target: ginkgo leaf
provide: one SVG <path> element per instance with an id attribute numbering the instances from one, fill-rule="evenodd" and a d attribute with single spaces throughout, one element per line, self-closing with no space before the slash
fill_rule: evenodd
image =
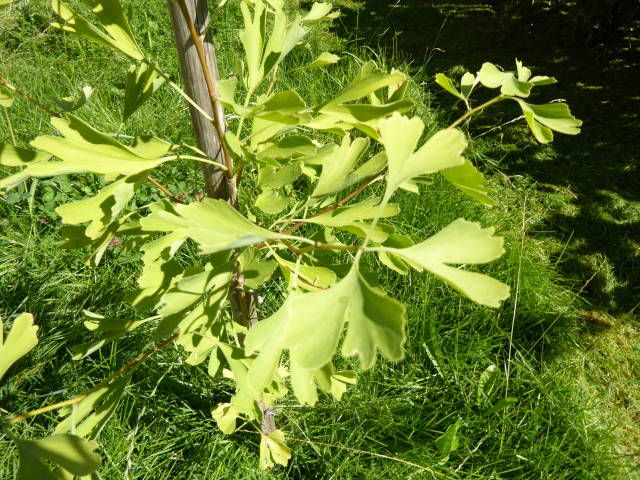
<path id="1" fill-rule="evenodd" d="M 466 72 L 461 79 L 460 91 L 463 96 L 468 99 L 476 84 L 477 80 L 475 76 L 469 72 Z"/>
<path id="2" fill-rule="evenodd" d="M 388 164 L 387 188 L 385 194 L 385 200 L 389 199 L 402 184 L 418 176 L 433 173 L 448 168 L 461 165 L 465 162 L 462 153 L 468 144 L 464 136 L 458 129 L 445 129 L 439 131 L 429 138 L 421 148 L 414 152 L 425 128 L 422 120 L 417 117 L 409 118 L 396 113 L 389 118 L 380 121 L 380 130 L 381 142 L 385 148 Z"/>
<path id="3" fill-rule="evenodd" d="M 31 177 L 48 177 L 78 173 L 94 173 L 112 176 L 136 174 L 156 167 L 167 160 L 163 158 L 171 148 L 170 144 L 154 137 L 139 138 L 133 146 L 126 146 L 115 139 L 95 129 L 82 120 L 69 114 L 67 118 L 52 118 L 51 122 L 64 136 L 41 136 L 30 142 L 35 151 L 3 145 L 0 149 L 0 166 L 25 167 L 20 171 L 0 180 L 0 189 L 8 189 L 17 185 L 25 179 Z M 57 157 L 60 161 L 51 161 L 51 156 Z"/>
<path id="4" fill-rule="evenodd" d="M 71 112 L 76 110 L 82 107 L 88 102 L 94 91 L 94 89 L 90 86 L 84 86 L 78 94 L 71 96 L 62 98 L 57 102 L 62 111 L 67 112 Z"/>
<path id="5" fill-rule="evenodd" d="M 260 97 L 255 106 L 245 115 L 248 117 L 259 117 L 273 122 L 291 125 L 298 125 L 307 122 L 310 118 L 309 112 L 306 112 L 307 107 L 304 101 L 298 93 L 292 90 L 276 93 L 266 98 Z"/>
<path id="6" fill-rule="evenodd" d="M 365 138 L 355 138 L 352 142 L 347 134 L 343 139 L 341 145 L 334 154 L 326 158 L 322 166 L 322 171 L 317 184 L 312 194 L 315 197 L 334 193 L 347 187 L 343 186 L 349 183 L 348 176 L 354 174 L 353 169 L 369 146 L 369 140 Z"/>
<path id="7" fill-rule="evenodd" d="M 320 110 L 322 112 L 325 107 L 343 104 L 364 98 L 377 90 L 406 81 L 406 75 L 398 71 L 391 73 L 387 73 L 379 69 L 373 60 L 364 64 L 356 76 L 346 88 Z"/>
<path id="8" fill-rule="evenodd" d="M 5 144 L 0 144 L 0 166 L 9 167 L 22 167 L 27 166 L 31 163 L 45 162 L 50 159 L 51 155 L 41 152 Z M 29 177 L 27 173 L 27 168 L 8 177 L 0 178 L 0 189 L 10 190 Z"/>
<path id="9" fill-rule="evenodd" d="M 140 63 L 137 67 L 133 65 L 129 68 L 126 79 L 125 90 L 125 102 L 123 114 L 123 120 L 125 121 L 147 100 L 158 90 L 160 89 L 165 82 L 165 78 L 160 75 L 156 69 L 146 63 Z"/>
<path id="10" fill-rule="evenodd" d="M 31 440 L 15 439 L 21 463 L 15 480 L 59 480 L 60 476 L 49 469 L 48 461 L 56 465 L 73 475 L 88 475 L 97 470 L 101 462 L 101 458 L 95 451 L 98 447 L 97 442 L 87 440 L 75 435 L 66 433 L 54 435 L 37 440 Z"/>
<path id="11" fill-rule="evenodd" d="M 277 464 L 286 466 L 291 456 L 291 450 L 286 446 L 284 433 L 280 430 L 276 430 L 268 434 L 261 434 L 260 451 L 260 468 L 265 469 L 271 468 Z"/>
<path id="12" fill-rule="evenodd" d="M 104 174 L 120 174 L 124 175 L 133 174 L 152 168 L 162 163 L 161 156 L 167 153 L 172 145 L 156 139 L 156 144 L 161 145 L 162 150 L 150 152 L 145 148 L 138 148 L 125 146 L 114 138 L 98 131 L 77 117 L 70 115 L 65 119 L 59 118 L 51 118 L 52 125 L 63 134 L 63 137 L 45 136 L 38 137 L 30 143 L 35 148 L 55 156 L 63 161 L 59 162 L 37 164 L 38 168 L 31 166 L 35 173 L 48 170 L 55 170 L 56 174 L 90 172 Z"/>
<path id="13" fill-rule="evenodd" d="M 3 342 L 3 324 L 0 318 L 0 380 L 12 365 L 32 350 L 37 345 L 38 341 L 36 333 L 39 328 L 33 324 L 33 317 L 31 314 L 23 313 L 14 320 L 12 327 L 7 336 Z"/>
<path id="14" fill-rule="evenodd" d="M 326 267 L 309 265 L 302 263 L 297 264 L 289 261 L 279 256 L 274 254 L 275 259 L 288 282 L 291 284 L 297 273 L 297 285 L 300 289 L 314 291 L 327 289 L 336 283 L 337 279 L 336 273 L 332 270 Z"/>
<path id="15" fill-rule="evenodd" d="M 403 357 L 405 314 L 404 306 L 388 296 L 379 288 L 373 287 L 365 280 L 358 267 L 354 266 L 348 274 L 334 286 L 325 290 L 304 294 L 292 293 L 276 313 L 250 329 L 245 340 L 245 348 L 248 353 L 260 352 L 249 371 L 247 381 L 255 395 L 259 394 L 271 381 L 278 365 L 282 351 L 288 348 L 291 365 L 308 370 L 317 371 L 331 361 L 336 352 L 345 322 L 347 330 L 341 353 L 346 356 L 359 355 L 361 368 L 366 369 L 373 367 L 377 349 L 389 360 L 400 361 Z M 307 332 L 315 332 L 311 337 Z"/>
<path id="16" fill-rule="evenodd" d="M 89 222 L 84 232 L 87 237 L 93 240 L 98 239 L 123 210 L 134 195 L 136 187 L 146 179 L 147 171 L 139 174 L 124 177 L 110 184 L 91 197 L 57 207 L 56 211 L 65 224 L 77 225 Z"/>
<path id="17" fill-rule="evenodd" d="M 458 219 L 433 236 L 422 242 L 407 248 L 398 248 L 380 247 L 380 250 L 385 250 L 393 253 L 429 271 L 477 303 L 492 307 L 499 307 L 501 302 L 509 297 L 509 287 L 501 282 L 483 274 L 467 271 L 449 266 L 449 264 L 483 264 L 497 259 L 504 253 L 503 244 L 503 238 L 494 236 L 494 228 L 481 228 L 479 224 Z"/>
<path id="18" fill-rule="evenodd" d="M 283 160 L 287 159 L 311 156 L 315 155 L 319 148 L 317 144 L 307 136 L 301 135 L 289 135 L 272 142 L 261 145 L 257 154 L 257 159 L 261 161 Z"/>
<path id="19" fill-rule="evenodd" d="M 482 66 L 477 75 L 479 82 L 486 87 L 491 88 L 500 88 L 503 95 L 509 96 L 528 97 L 534 84 L 530 82 L 518 79 L 514 73 L 509 71 L 501 71 L 493 63 L 486 62 Z"/>
<path id="20" fill-rule="evenodd" d="M 8 108 L 12 106 L 14 98 L 9 93 L 2 89 L 0 89 L 0 107 L 3 107 Z"/>
<path id="21" fill-rule="evenodd" d="M 308 64 L 302 68 L 307 69 L 321 68 L 329 65 L 336 64 L 340 60 L 340 56 L 327 52 L 322 52 L 318 57 Z"/>
<path id="22" fill-rule="evenodd" d="M 552 103 L 541 105 L 530 104 L 520 99 L 515 99 L 521 108 L 528 125 L 537 140 L 541 143 L 550 143 L 553 139 L 553 131 L 570 135 L 575 135 L 579 133 L 583 122 L 572 115 L 567 104 L 563 103 Z"/>
<path id="23" fill-rule="evenodd" d="M 443 170 L 442 173 L 445 179 L 464 193 L 475 200 L 490 207 L 495 206 L 496 202 L 488 196 L 489 190 L 486 185 L 486 179 L 475 167 L 469 160 L 465 160 L 463 165 Z"/>
<path id="24" fill-rule="evenodd" d="M 212 412 L 212 416 L 216 422 L 220 430 L 225 434 L 232 434 L 236 429 L 236 421 L 239 415 L 239 413 L 235 405 L 228 403 L 222 403 L 215 408 Z"/>
<path id="25" fill-rule="evenodd" d="M 324 2 L 314 2 L 309 12 L 302 20 L 306 23 L 313 23 L 323 21 L 331 20 L 336 18 L 340 15 L 340 11 L 332 11 L 332 4 Z"/>
<path id="26" fill-rule="evenodd" d="M 336 372 L 333 364 L 329 363 L 317 371 L 308 370 L 294 365 L 291 366 L 291 382 L 295 395 L 301 403 L 314 406 L 318 399 L 318 389 L 333 396 L 336 400 L 340 400 L 347 389 L 348 385 L 352 385 L 356 383 L 355 371 L 340 371 Z"/>
<path id="27" fill-rule="evenodd" d="M 124 320 L 108 318 L 98 314 L 84 310 L 85 319 L 84 324 L 85 328 L 99 335 L 99 337 L 89 342 L 77 345 L 71 348 L 74 360 L 79 360 L 87 357 L 105 345 L 119 338 L 129 332 L 153 320 L 157 320 L 157 316 L 150 317 L 142 320 Z"/>
<path id="28" fill-rule="evenodd" d="M 54 431 L 55 434 L 70 433 L 84 437 L 95 438 L 97 435 L 113 414 L 124 392 L 125 387 L 128 385 L 131 375 L 127 374 L 91 393 L 80 401 L 80 402 L 72 407 L 68 407 L 60 412 L 66 418 L 57 425 Z"/>
<path id="29" fill-rule="evenodd" d="M 64 23 L 51 23 L 54 27 L 83 36 L 91 40 L 113 48 L 137 60 L 144 60 L 144 55 L 135 40 L 127 19 L 118 0 L 82 0 L 92 11 L 105 31 L 99 29 L 83 17 L 74 12 L 67 4 L 58 0 L 52 0 L 53 11 L 62 19 Z"/>
<path id="30" fill-rule="evenodd" d="M 300 162 L 295 162 L 295 161 L 282 166 L 278 165 L 278 166 L 269 165 L 259 168 L 257 186 L 262 187 L 266 187 L 279 188 L 291 185 L 302 173 Z"/>
<path id="31" fill-rule="evenodd" d="M 452 95 L 464 101 L 466 98 L 455 86 L 452 79 L 448 77 L 442 73 L 438 73 L 435 77 L 435 82 Z"/>
<path id="32" fill-rule="evenodd" d="M 397 215 L 400 211 L 399 205 L 395 204 L 387 204 L 382 207 L 379 203 L 379 198 L 372 198 L 356 204 L 337 208 L 328 212 L 305 219 L 306 222 L 315 223 L 327 226 L 338 227 L 353 224 L 360 221 L 377 218 L 387 218 Z"/>
<path id="33" fill-rule="evenodd" d="M 209 264 L 203 269 L 187 270 L 184 275 L 173 284 L 160 299 L 160 307 L 157 312 L 161 317 L 155 334 L 159 338 L 163 338 L 178 330 L 181 334 L 210 329 L 219 316 L 222 306 L 226 300 L 229 286 L 231 282 L 232 264 L 228 262 L 213 267 Z"/>
<path id="34" fill-rule="evenodd" d="M 373 198 L 360 203 L 344 207 L 340 207 L 326 213 L 300 220 L 302 221 L 341 229 L 363 237 L 368 237 L 375 242 L 383 243 L 394 230 L 393 227 L 379 222 L 375 223 L 366 221 L 378 218 L 386 218 L 394 216 L 400 212 L 398 204 L 387 204 L 382 207 L 379 204 L 377 198 Z"/>
<path id="35" fill-rule="evenodd" d="M 379 69 L 374 62 L 366 62 L 350 84 L 339 94 L 320 108 L 318 116 L 308 123 L 309 127 L 321 130 L 341 131 L 345 132 L 351 129 L 356 128 L 372 138 L 378 140 L 378 124 L 381 119 L 395 112 L 406 112 L 412 108 L 413 103 L 410 99 L 402 98 L 406 76 L 397 70 L 387 73 Z M 392 95 L 386 104 L 373 94 L 386 88 L 397 90 L 398 95 Z M 366 98 L 370 100 L 374 96 L 377 100 L 371 103 L 349 103 Z"/>
<path id="36" fill-rule="evenodd" d="M 267 187 L 261 191 L 261 192 L 256 199 L 254 205 L 263 212 L 270 215 L 275 215 L 287 208 L 290 202 L 290 198 L 284 195 L 280 191 Z"/>
<path id="37" fill-rule="evenodd" d="M 248 248 L 242 252 L 239 258 L 246 288 L 254 290 L 258 288 L 270 279 L 277 267 L 277 262 L 260 258 L 259 253 L 254 248 Z"/>
<path id="38" fill-rule="evenodd" d="M 197 202 L 186 205 L 179 204 L 174 206 L 172 211 L 166 210 L 157 210 L 141 220 L 141 225 L 144 231 L 153 232 L 175 232 L 180 234 L 185 238 L 190 238 L 199 244 L 203 254 L 207 254 L 251 245 L 274 239 L 280 239 L 297 238 L 267 230 L 252 223 L 239 212 L 223 200 L 205 199 L 201 202 Z"/>

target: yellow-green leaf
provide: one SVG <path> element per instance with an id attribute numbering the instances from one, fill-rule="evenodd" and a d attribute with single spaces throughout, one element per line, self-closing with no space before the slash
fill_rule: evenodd
<path id="1" fill-rule="evenodd" d="M 272 239 L 279 239 L 296 238 L 267 230 L 252 223 L 226 202 L 222 200 L 205 199 L 201 202 L 197 202 L 186 205 L 176 205 L 173 210 L 157 210 L 141 220 L 141 225 L 144 231 L 155 232 L 176 232 L 184 238 L 190 238 L 200 245 L 202 253 L 207 254 L 246 246 L 263 242 Z"/>
<path id="2" fill-rule="evenodd" d="M 3 343 L 3 324 L 0 318 L 0 380 L 12 365 L 32 350 L 37 345 L 38 341 L 36 333 L 39 328 L 33 324 L 33 317 L 31 314 L 23 313 L 16 318 L 8 335 Z"/>
<path id="3" fill-rule="evenodd" d="M 415 150 L 424 130 L 424 123 L 417 117 L 411 118 L 395 113 L 389 118 L 380 121 L 380 128 L 381 142 L 384 146 L 386 151 L 389 171 L 387 179 L 387 188 L 384 196 L 387 201 L 402 184 L 418 176 L 437 172 L 444 169 L 461 165 L 465 162 L 462 154 L 467 145 L 464 135 L 458 129 L 447 129 L 441 130 L 428 139 L 422 147 L 416 151 Z"/>
<path id="4" fill-rule="evenodd" d="M 284 433 L 280 430 L 276 430 L 268 434 L 261 434 L 260 451 L 260 468 L 265 469 L 271 468 L 277 464 L 286 466 L 291 456 L 291 450 L 286 446 Z"/>
<path id="5" fill-rule="evenodd" d="M 66 433 L 54 435 L 37 440 L 28 440 L 16 439 L 20 460 L 20 464 L 16 480 L 59 480 L 60 476 L 51 472 L 47 462 L 53 463 L 73 475 L 88 475 L 96 471 L 100 464 L 102 458 L 94 451 L 99 447 L 96 441 L 88 441 L 78 436 Z"/>
<path id="6" fill-rule="evenodd" d="M 432 237 L 418 244 L 405 248 L 397 248 L 381 247 L 380 250 L 385 250 L 393 253 L 410 262 L 414 266 L 420 266 L 438 277 L 477 303 L 492 307 L 498 307 L 509 295 L 509 287 L 501 282 L 483 274 L 471 272 L 450 266 L 449 264 L 483 264 L 497 259 L 504 253 L 502 237 L 495 237 L 493 228 L 482 228 L 477 223 L 469 222 L 463 219 L 458 219 Z"/>
<path id="7" fill-rule="evenodd" d="M 53 11 L 64 21 L 60 23 L 51 23 L 54 27 L 83 36 L 91 40 L 113 48 L 136 60 L 144 60 L 144 55 L 135 40 L 127 19 L 118 0 L 82 0 L 92 11 L 105 31 L 101 30 L 86 19 L 72 10 L 67 4 L 59 0 L 52 0 Z"/>

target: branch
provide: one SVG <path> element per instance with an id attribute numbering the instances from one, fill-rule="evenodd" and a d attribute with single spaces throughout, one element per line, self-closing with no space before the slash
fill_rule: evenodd
<path id="1" fill-rule="evenodd" d="M 156 179 L 149 175 L 146 179 L 159 190 L 172 200 L 178 203 L 184 204 L 185 202 L 177 196 L 172 193 L 169 189 L 156 180 Z"/>
<path id="2" fill-rule="evenodd" d="M 74 405 L 79 403 L 93 393 L 108 384 L 113 380 L 124 373 L 133 368 L 172 342 L 178 337 L 179 333 L 174 333 L 170 337 L 146 350 L 124 365 L 115 371 L 102 381 L 81 394 L 71 399 L 56 403 L 15 416 L 0 427 L 0 429 L 5 429 L 35 416 L 65 407 Z"/>
<path id="3" fill-rule="evenodd" d="M 23 98 L 28 101 L 41 110 L 46 113 L 50 116 L 61 118 L 62 114 L 51 109 L 26 93 L 21 91 L 7 80 L 4 77 L 0 76 L 0 84 L 9 90 L 13 93 Z"/>
<path id="4" fill-rule="evenodd" d="M 451 124 L 448 128 L 454 128 L 460 124 L 473 115 L 481 112 L 488 107 L 505 99 L 509 97 L 507 97 L 500 95 L 474 108 L 469 110 L 459 118 Z"/>
<path id="5" fill-rule="evenodd" d="M 368 180 L 355 190 L 343 198 L 331 205 L 317 212 L 308 218 L 313 218 L 334 210 L 342 206 L 357 196 L 369 186 L 385 176 L 386 171 L 386 167 L 382 172 Z M 286 229 L 278 232 L 284 234 L 289 234 L 295 231 L 308 222 L 301 221 L 294 224 Z"/>

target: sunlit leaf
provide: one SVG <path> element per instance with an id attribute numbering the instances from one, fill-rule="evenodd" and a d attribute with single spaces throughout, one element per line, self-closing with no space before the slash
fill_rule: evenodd
<path id="1" fill-rule="evenodd" d="M 78 403 L 72 407 L 68 407 L 60 412 L 66 418 L 57 425 L 54 431 L 55 434 L 70 433 L 83 437 L 95 438 L 100 431 L 114 413 L 125 388 L 128 384 L 130 379 L 130 375 L 125 375 L 110 383 L 91 393 Z"/>
<path id="2" fill-rule="evenodd" d="M 89 441 L 75 435 L 66 433 L 54 435 L 37 440 L 29 440 L 15 439 L 21 463 L 15 480 L 59 480 L 60 476 L 49 469 L 48 461 L 74 475 L 89 475 L 99 467 L 102 458 L 95 452 L 99 445 L 94 441 Z"/>
<path id="3" fill-rule="evenodd" d="M 273 255 L 288 282 L 292 284 L 297 273 L 297 279 L 296 283 L 298 287 L 303 290 L 316 291 L 326 289 L 334 285 L 337 280 L 337 274 L 332 270 L 322 266 L 309 265 L 302 262 L 298 264 L 289 261 L 277 255 Z"/>
<path id="4" fill-rule="evenodd" d="M 115 139 L 95 129 L 82 120 L 69 114 L 67 118 L 52 118 L 51 122 L 64 136 L 41 136 L 30 142 L 36 151 L 4 146 L 0 149 L 0 165 L 25 167 L 20 171 L 0 180 L 0 189 L 13 187 L 28 177 L 43 177 L 79 173 L 91 173 L 104 174 L 112 176 L 136 174 L 156 167 L 165 161 L 163 157 L 172 148 L 170 144 L 155 138 L 138 139 L 137 143 L 132 146 L 126 146 Z M 59 161 L 50 160 L 51 156 L 57 157 Z"/>
<path id="5" fill-rule="evenodd" d="M 267 469 L 272 467 L 276 464 L 286 466 L 291 456 L 291 450 L 286 446 L 284 433 L 280 430 L 276 430 L 268 434 L 261 434 L 260 451 L 260 467 L 263 469 Z"/>
<path id="6" fill-rule="evenodd" d="M 94 196 L 57 207 L 56 211 L 65 224 L 76 225 L 89 223 L 85 231 L 85 235 L 92 240 L 98 239 L 103 234 L 105 229 L 110 225 L 125 208 L 133 196 L 136 188 L 147 176 L 146 171 L 139 174 L 123 177 L 105 187 Z"/>
<path id="7" fill-rule="evenodd" d="M 33 317 L 31 314 L 23 313 L 16 318 L 13 323 L 8 335 L 3 342 L 3 324 L 0 318 L 0 380 L 12 365 L 32 350 L 37 345 L 38 341 L 36 333 L 39 328 L 33 324 Z"/>
<path id="8" fill-rule="evenodd" d="M 123 120 L 125 121 L 147 100 L 165 83 L 165 79 L 159 74 L 157 70 L 146 63 L 140 63 L 137 67 L 133 65 L 129 68 L 126 79 L 125 90 L 125 102 L 123 114 Z"/>
<path id="9" fill-rule="evenodd" d="M 346 356 L 358 355 L 362 369 L 372 368 L 378 349 L 388 360 L 397 361 L 403 358 L 405 311 L 403 305 L 384 294 L 382 290 L 369 284 L 361 274 L 359 268 L 354 267 L 345 278 L 329 289 L 305 294 L 292 293 L 280 309 L 272 316 L 254 326 L 247 334 L 245 345 L 248 352 L 260 351 L 249 372 L 248 382 L 255 393 L 259 393 L 269 384 L 278 365 L 282 351 L 288 348 L 291 366 L 316 371 L 329 363 L 336 352 L 345 322 L 347 329 L 341 353 Z M 315 332 L 311 337 L 307 332 Z"/>
<path id="10" fill-rule="evenodd" d="M 239 413 L 236 407 L 230 403 L 224 403 L 217 406 L 212 412 L 212 416 L 216 422 L 220 430 L 225 434 L 232 434 L 236 429 L 236 421 L 239 415 Z"/>
<path id="11" fill-rule="evenodd" d="M 528 97 L 534 84 L 530 82 L 516 78 L 513 72 L 499 70 L 493 63 L 485 62 L 477 75 L 479 82 L 486 87 L 491 88 L 500 88 L 502 94 L 509 96 Z"/>
<path id="12" fill-rule="evenodd" d="M 340 56 L 327 52 L 322 52 L 318 57 L 308 64 L 302 68 L 307 69 L 321 68 L 329 65 L 336 64 L 340 60 Z"/>
<path id="13" fill-rule="evenodd" d="M 583 122 L 572 115 L 567 104 L 563 103 L 553 103 L 541 105 L 530 104 L 520 99 L 516 99 L 522 110 L 528 125 L 537 140 L 542 143 L 549 143 L 554 139 L 553 131 L 570 135 L 575 135 L 579 133 Z"/>
<path id="14" fill-rule="evenodd" d="M 495 206 L 496 202 L 488 196 L 489 190 L 486 185 L 486 179 L 474 166 L 469 160 L 465 159 L 463 165 L 443 170 L 442 173 L 446 180 L 467 195 L 475 200 L 488 206 Z"/>
<path id="15" fill-rule="evenodd" d="M 175 205 L 174 211 L 162 210 L 156 211 L 141 220 L 143 230 L 151 232 L 175 232 L 186 238 L 190 238 L 198 243 L 203 254 L 232 249 L 259 243 L 272 239 L 279 239 L 296 238 L 267 230 L 252 223 L 226 202 L 222 200 L 205 199 L 201 202 L 197 202 L 186 205 Z"/>
<path id="16" fill-rule="evenodd" d="M 340 191 L 352 184 L 358 181 L 358 178 L 349 178 L 350 175 L 355 176 L 354 168 L 369 146 L 369 140 L 365 138 L 356 138 L 351 141 L 348 135 L 344 137 L 341 145 L 333 155 L 327 157 L 322 166 L 322 172 L 314 190 L 311 196 L 322 196 Z"/>
<path id="17" fill-rule="evenodd" d="M 277 263 L 272 260 L 267 260 L 261 259 L 255 249 L 248 248 L 240 255 L 239 260 L 241 264 L 244 278 L 245 286 L 250 289 L 254 290 L 258 288 L 268 280 L 272 275 L 277 267 Z"/>
<path id="18" fill-rule="evenodd" d="M 51 23 L 54 27 L 83 36 L 91 40 L 113 48 L 137 60 L 144 60 L 144 55 L 135 40 L 127 19 L 118 0 L 82 0 L 92 11 L 105 31 L 101 30 L 86 19 L 72 10 L 67 4 L 58 0 L 52 0 L 53 11 L 64 21 L 60 23 Z"/>
<path id="19" fill-rule="evenodd" d="M 268 187 L 266 187 L 261 192 L 256 199 L 254 205 L 263 212 L 270 215 L 275 215 L 281 212 L 288 207 L 290 199 L 279 191 Z"/>
<path id="20" fill-rule="evenodd" d="M 258 177 L 257 186 L 262 187 L 266 187 L 279 188 L 291 185 L 302 173 L 300 162 L 292 162 L 281 166 L 274 166 L 270 165 L 260 168 L 258 172 Z"/>
<path id="21" fill-rule="evenodd" d="M 322 21 L 331 20 L 336 18 L 340 15 L 340 11 L 332 11 L 332 4 L 324 2 L 314 2 L 308 14 L 303 18 L 303 22 L 308 23 L 313 23 Z"/>
<path id="22" fill-rule="evenodd" d="M 12 106 L 13 102 L 13 97 L 9 93 L 4 90 L 0 88 L 0 107 L 3 107 L 8 108 Z"/>
<path id="23" fill-rule="evenodd" d="M 61 99 L 57 102 L 61 110 L 65 112 L 71 112 L 76 110 L 84 106 L 88 102 L 94 91 L 92 87 L 88 86 L 84 86 L 78 94 L 73 96 L 65 97 Z"/>
<path id="24" fill-rule="evenodd" d="M 396 113 L 391 117 L 380 122 L 381 143 L 385 146 L 389 170 L 385 198 L 389 199 L 397 189 L 405 182 L 418 176 L 433 173 L 448 168 L 461 165 L 465 162 L 462 153 L 468 144 L 464 136 L 458 129 L 449 129 L 441 130 L 429 138 L 421 148 L 415 151 L 424 129 L 424 124 L 418 117 L 410 118 Z"/>
<path id="25" fill-rule="evenodd" d="M 448 92 L 454 96 L 462 100 L 466 100 L 465 96 L 456 88 L 454 84 L 452 79 L 441 73 L 437 73 L 435 77 L 435 82 Z"/>
<path id="26" fill-rule="evenodd" d="M 452 267 L 448 264 L 483 264 L 499 258 L 504 252 L 502 238 L 494 236 L 494 228 L 482 228 L 476 223 L 458 219 L 432 237 L 422 242 L 407 248 L 394 248 L 384 247 L 380 249 L 391 252 L 429 271 L 477 303 L 492 307 L 499 307 L 502 301 L 509 297 L 509 287 L 501 282 L 485 275 Z"/>

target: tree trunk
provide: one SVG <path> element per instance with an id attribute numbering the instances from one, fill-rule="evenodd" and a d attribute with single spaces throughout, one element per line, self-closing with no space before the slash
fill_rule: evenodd
<path id="1" fill-rule="evenodd" d="M 167 0 L 174 36 L 186 92 L 210 117 L 214 117 L 214 108 L 219 108 L 219 118 L 224 118 L 224 113 L 220 107 L 213 106 L 201 65 L 187 25 L 177 1 Z M 221 140 L 218 136 L 214 124 L 195 108 L 190 106 L 192 124 L 198 146 L 207 156 L 221 164 L 224 164 Z M 206 0 L 184 0 L 187 9 L 203 41 L 204 48 L 207 65 L 213 79 L 217 81 L 219 77 L 214 46 L 209 35 L 202 35 L 210 21 Z M 202 168 L 205 180 L 207 196 L 214 198 L 229 199 L 227 179 L 224 173 L 212 165 L 202 164 Z"/>
<path id="2" fill-rule="evenodd" d="M 208 114 L 218 120 L 219 130 L 224 133 L 224 112 L 219 102 L 213 102 L 214 94 L 209 89 L 217 90 L 215 83 L 219 78 L 214 46 L 209 35 L 202 35 L 210 22 L 206 0 L 167 0 L 184 82 L 187 94 Z M 236 271 L 233 276 L 230 291 L 230 299 L 234 320 L 240 324 L 249 327 L 256 322 L 256 306 L 253 292 L 245 289 L 244 277 L 239 264 L 236 264 Z M 191 107 L 191 116 L 193 128 L 199 148 L 211 158 L 221 164 L 225 164 L 223 144 L 214 123 L 195 108 Z M 233 207 L 237 207 L 237 191 L 234 178 L 230 178 L 214 166 L 204 164 L 203 169 L 208 197 L 227 199 Z M 205 59 L 213 85 L 208 85 L 201 63 L 181 6 L 186 7 L 189 16 L 202 40 Z"/>

